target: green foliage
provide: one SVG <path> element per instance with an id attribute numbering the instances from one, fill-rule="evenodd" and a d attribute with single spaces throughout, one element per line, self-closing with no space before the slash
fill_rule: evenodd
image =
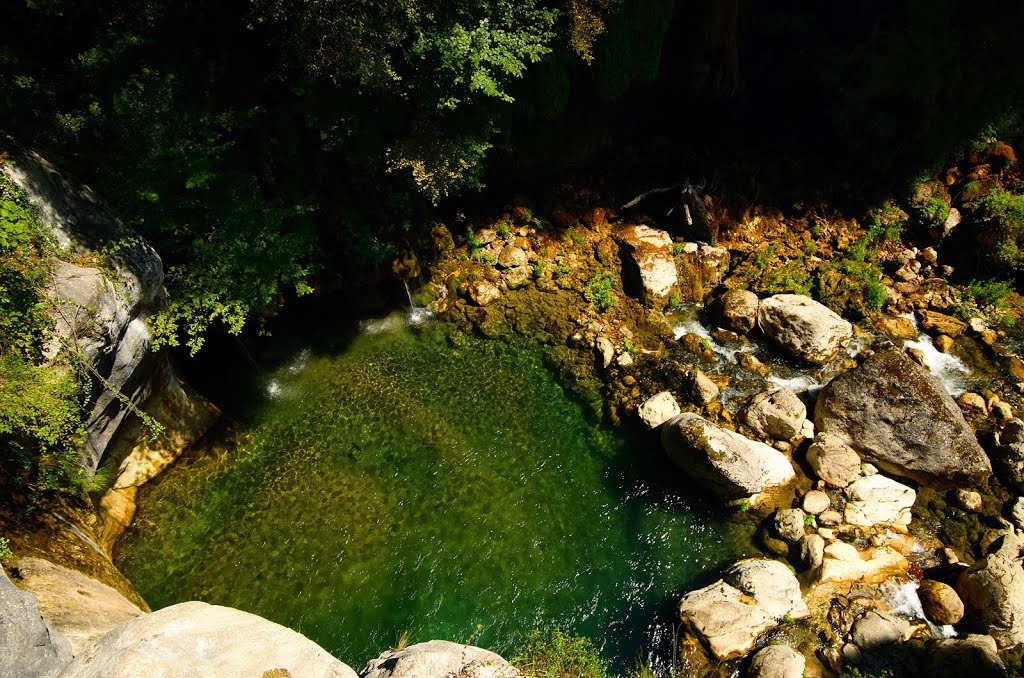
<path id="1" fill-rule="evenodd" d="M 595 305 L 600 311 L 605 312 L 617 304 L 617 298 L 613 291 L 616 286 L 616 279 L 614 275 L 610 273 L 597 273 L 587 283 L 584 289 L 584 296 L 587 300 Z"/>
<path id="2" fill-rule="evenodd" d="M 36 360 L 41 356 L 42 338 L 52 324 L 44 312 L 44 302 L 38 291 L 46 283 L 49 268 L 44 256 L 42 230 L 39 226 L 35 209 L 29 202 L 24 192 L 19 189 L 0 170 L 0 353 L 12 352 Z"/>
<path id="3" fill-rule="evenodd" d="M 608 664 L 601 656 L 599 651 L 588 638 L 571 635 L 556 628 L 545 634 L 537 630 L 530 631 L 525 637 L 523 649 L 511 660 L 525 675 L 541 678 L 610 678 Z"/>
<path id="4" fill-rule="evenodd" d="M 741 501 L 738 507 L 739 512 L 745 512 L 749 511 L 752 507 L 752 503 L 750 499 L 746 498 Z"/>
<path id="5" fill-rule="evenodd" d="M 815 516 L 812 514 L 805 514 L 803 521 L 804 521 L 805 526 L 810 526 L 814 525 L 815 521 Z"/>
<path id="6" fill-rule="evenodd" d="M 1015 194 L 998 187 L 977 203 L 977 215 L 994 233 L 996 244 L 995 250 L 989 253 L 990 260 L 997 266 L 1004 269 L 1018 269 L 1024 266 L 1024 194 Z"/>
<path id="7" fill-rule="evenodd" d="M 511 230 L 510 224 L 506 221 L 503 221 L 497 225 L 496 230 L 496 235 L 500 238 L 505 239 L 509 237 Z"/>
<path id="8" fill-rule="evenodd" d="M 571 268 L 563 264 L 558 264 L 555 268 L 553 272 L 553 278 L 558 279 L 563 277 L 567 275 L 571 272 Z"/>
<path id="9" fill-rule="evenodd" d="M 540 278 L 544 276 L 546 270 L 547 264 L 547 260 L 541 257 L 537 259 L 537 260 L 533 268 L 533 273 L 535 278 Z"/>
<path id="10" fill-rule="evenodd" d="M 869 673 L 861 671 L 859 668 L 851 666 L 846 666 L 841 674 L 841 678 L 892 678 L 894 674 L 891 670 L 883 670 L 878 673 Z"/>
<path id="11" fill-rule="evenodd" d="M 12 559 L 14 554 L 10 546 L 9 539 L 0 536 L 0 563 Z"/>
<path id="12" fill-rule="evenodd" d="M 568 238 L 573 244 L 577 246 L 581 246 L 585 241 L 585 236 L 577 230 L 570 230 L 565 234 Z"/>
<path id="13" fill-rule="evenodd" d="M 885 242 L 898 240 L 909 217 L 903 210 L 888 202 L 883 207 L 870 211 L 867 218 L 868 230 L 867 235 L 860 246 L 865 252 L 868 246 Z M 948 213 L 948 206 L 939 196 L 933 196 L 929 201 L 926 210 L 931 209 L 934 213 L 932 220 L 937 220 L 944 209 L 945 214 L 938 223 L 944 223 Z M 859 260 L 864 260 L 862 255 Z"/>
<path id="14" fill-rule="evenodd" d="M 973 281 L 961 291 L 959 302 L 954 308 L 957 315 L 966 320 L 975 317 L 984 317 L 989 323 L 1002 325 L 1008 329 L 1020 327 L 1020 320 L 1024 315 L 1024 298 L 1016 292 L 1010 282 L 993 279 Z"/>
<path id="15" fill-rule="evenodd" d="M 472 258 L 486 265 L 494 265 L 498 260 L 498 255 L 492 252 L 481 249 L 473 251 Z"/>
<path id="16" fill-rule="evenodd" d="M 673 310 L 679 307 L 682 303 L 680 295 L 677 293 L 673 293 L 670 297 L 667 303 L 669 309 Z"/>
<path id="17" fill-rule="evenodd" d="M 623 343 L 623 347 L 630 355 L 636 356 L 639 351 L 638 347 L 629 339 L 625 339 Z"/>

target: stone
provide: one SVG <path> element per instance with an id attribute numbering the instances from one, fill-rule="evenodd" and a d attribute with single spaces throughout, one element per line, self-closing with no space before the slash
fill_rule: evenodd
<path id="1" fill-rule="evenodd" d="M 822 364 L 830 361 L 838 354 L 840 347 L 849 341 L 853 333 L 852 325 L 825 306 L 803 295 L 779 294 L 762 300 L 758 312 L 758 324 L 764 335 L 791 354 L 813 363 Z"/>
<path id="2" fill-rule="evenodd" d="M 638 413 L 641 419 L 647 427 L 652 429 L 656 428 L 666 421 L 680 414 L 681 410 L 679 405 L 672 393 L 668 391 L 662 391 L 645 401 L 638 409 Z"/>
<path id="3" fill-rule="evenodd" d="M 501 251 L 498 257 L 497 263 L 500 268 L 510 269 L 520 267 L 526 267 L 528 263 L 528 258 L 526 253 L 522 248 L 510 245 L 506 245 Z"/>
<path id="4" fill-rule="evenodd" d="M 1010 506 L 1011 521 L 1018 530 L 1024 532 L 1024 497 L 1017 497 Z"/>
<path id="5" fill-rule="evenodd" d="M 922 328 L 931 333 L 945 335 L 952 338 L 958 337 L 966 331 L 968 327 L 967 323 L 951 316 L 940 313 L 932 310 L 923 309 L 919 311 Z"/>
<path id="6" fill-rule="evenodd" d="M 983 485 L 991 474 L 991 464 L 959 408 L 939 381 L 899 350 L 889 349 L 872 355 L 856 368 L 837 377 L 822 389 L 817 400 L 814 418 L 816 430 L 833 435 L 865 459 L 891 474 L 912 479 L 922 484 L 938 488 Z"/>
<path id="7" fill-rule="evenodd" d="M 827 510 L 831 505 L 831 501 L 829 497 L 825 492 L 818 490 L 810 490 L 802 497 L 802 508 L 806 513 L 817 516 Z"/>
<path id="8" fill-rule="evenodd" d="M 728 250 L 703 243 L 689 242 L 682 244 L 682 252 L 676 259 L 679 293 L 681 301 L 688 302 L 701 301 L 717 287 L 729 269 L 730 256 Z"/>
<path id="9" fill-rule="evenodd" d="M 796 542 L 804 536 L 805 532 L 804 512 L 800 509 L 780 509 L 776 511 L 773 521 L 773 525 L 778 535 L 783 539 L 791 543 Z"/>
<path id="10" fill-rule="evenodd" d="M 780 388 L 754 395 L 747 404 L 743 413 L 743 421 L 759 435 L 778 440 L 789 440 L 800 434 L 803 422 L 806 418 L 806 407 L 796 394 L 785 388 Z"/>
<path id="11" fill-rule="evenodd" d="M 621 367 L 629 367 L 633 365 L 635 361 L 631 353 L 627 352 L 622 352 L 616 359 L 616 363 Z"/>
<path id="12" fill-rule="evenodd" d="M 973 490 L 957 489 L 954 494 L 957 504 L 965 510 L 977 512 L 983 508 L 983 500 L 979 492 Z"/>
<path id="13" fill-rule="evenodd" d="M 822 565 L 824 557 L 825 540 L 820 534 L 812 534 L 802 537 L 798 543 L 798 550 L 800 562 L 805 570 L 814 570 Z"/>
<path id="14" fill-rule="evenodd" d="M 195 675 L 218 676 L 260 676 L 269 671 L 282 670 L 293 676 L 356 678 L 355 672 L 304 636 L 258 616 L 230 608 L 192 601 L 175 605 L 123 622 L 94 643 L 65 668 L 60 678 L 134 678 L 140 676 L 184 676 Z"/>
<path id="15" fill-rule="evenodd" d="M 612 343 L 607 337 L 601 336 L 595 338 L 594 346 L 601 360 L 602 367 L 607 368 L 611 363 L 614 357 L 614 347 Z"/>
<path id="16" fill-rule="evenodd" d="M 675 259 L 672 250 L 672 239 L 667 232 L 651 228 L 645 225 L 631 225 L 620 230 L 617 236 L 622 251 L 623 271 L 622 275 L 625 292 L 641 300 L 645 305 L 659 309 L 667 303 L 678 281 Z"/>
<path id="17" fill-rule="evenodd" d="M 510 289 L 518 289 L 525 286 L 530 282 L 532 274 L 530 267 L 524 265 L 508 269 L 503 275 L 503 279 L 506 285 Z"/>
<path id="18" fill-rule="evenodd" d="M 40 612 L 50 625 L 69 641 L 75 655 L 80 654 L 94 642 L 120 623 L 145 614 L 142 610 L 114 589 L 81 573 L 38 558 L 19 558 L 15 564 L 20 575 L 19 587 L 35 594 Z"/>
<path id="19" fill-rule="evenodd" d="M 485 306 L 499 299 L 501 295 L 500 291 L 496 286 L 489 282 L 483 280 L 479 280 L 470 283 L 468 289 L 469 295 L 473 302 L 479 306 Z"/>
<path id="20" fill-rule="evenodd" d="M 935 338 L 933 343 L 937 350 L 943 353 L 949 353 L 954 347 L 955 343 L 952 338 L 944 334 L 940 334 Z"/>
<path id="21" fill-rule="evenodd" d="M 754 654 L 746 673 L 747 678 L 803 678 L 807 659 L 802 654 L 784 645 L 769 645 Z"/>
<path id="22" fill-rule="evenodd" d="M 711 378 L 701 370 L 695 368 L 690 376 L 690 394 L 694 401 L 699 404 L 705 406 L 715 401 L 719 394 L 719 388 Z"/>
<path id="23" fill-rule="evenodd" d="M 922 665 L 923 675 L 940 677 L 949 676 L 1003 676 L 1006 668 L 999 655 L 996 641 L 989 635 L 969 634 L 962 638 L 951 638 L 934 640 L 926 645 Z"/>
<path id="24" fill-rule="evenodd" d="M 712 306 L 712 311 L 717 321 L 722 327 L 741 333 L 749 332 L 755 326 L 760 301 L 756 294 L 748 290 L 728 290 L 718 297 Z"/>
<path id="25" fill-rule="evenodd" d="M 856 582 L 875 583 L 883 581 L 894 574 L 906 574 L 910 564 L 903 555 L 888 546 L 867 549 L 862 555 L 856 548 L 842 541 L 837 541 L 826 545 L 819 577 L 819 582 Z"/>
<path id="26" fill-rule="evenodd" d="M 51 678 L 58 675 L 71 660 L 73 655 L 70 643 L 46 623 L 40 613 L 35 596 L 31 592 L 19 590 L 8 578 L 2 567 L 0 567 L 0 676 L 12 678 L 31 677 Z"/>
<path id="27" fill-rule="evenodd" d="M 958 624 L 965 614 L 964 605 L 954 588 L 942 582 L 926 579 L 921 582 L 918 591 L 918 595 L 927 618 L 938 624 Z"/>
<path id="28" fill-rule="evenodd" d="M 888 317 L 881 318 L 874 323 L 873 328 L 876 332 L 883 334 L 887 337 L 894 340 L 912 340 L 917 338 L 919 333 L 910 319 L 900 316 Z"/>
<path id="29" fill-rule="evenodd" d="M 1024 541 L 1012 534 L 1005 534 L 991 545 L 987 555 L 959 575 L 956 585 L 956 589 L 972 622 L 982 628 L 994 638 L 1000 650 L 1016 646 L 1024 642 L 1024 571 L 1020 559 Z"/>
<path id="30" fill-rule="evenodd" d="M 841 524 L 842 520 L 842 514 L 832 508 L 823 512 L 816 517 L 819 524 L 827 526 L 837 526 Z"/>
<path id="31" fill-rule="evenodd" d="M 855 526 L 868 527 L 883 524 L 910 525 L 911 519 L 911 509 L 916 499 L 916 493 L 912 488 L 879 474 L 858 479 L 846 488 L 845 492 L 849 500 L 846 503 L 844 516 L 847 523 Z"/>
<path id="32" fill-rule="evenodd" d="M 759 442 L 750 440 L 739 434 L 717 426 L 695 414 L 683 413 L 666 422 L 662 428 L 661 441 L 669 456 L 682 470 L 695 479 L 706 483 L 707 490 L 725 499 L 736 499 L 750 496 L 770 488 L 785 485 L 795 480 L 795 473 L 788 459 L 778 450 Z"/>
<path id="33" fill-rule="evenodd" d="M 744 352 L 738 352 L 736 356 L 737 363 L 744 369 L 752 373 L 762 376 L 767 376 L 770 372 L 770 368 L 762 362 L 753 354 Z"/>
<path id="34" fill-rule="evenodd" d="M 868 650 L 877 649 L 883 646 L 898 643 L 902 637 L 910 628 L 910 624 L 907 620 L 885 612 L 870 611 L 855 622 L 851 629 L 851 641 L 862 650 Z"/>
<path id="35" fill-rule="evenodd" d="M 960 224 L 962 220 L 961 214 L 957 208 L 950 208 L 948 216 L 943 225 L 942 237 L 948 236 L 950 232 Z"/>
<path id="36" fill-rule="evenodd" d="M 844 488 L 858 476 L 861 466 L 860 456 L 850 447 L 837 437 L 827 433 L 817 433 L 807 453 L 807 460 L 817 476 L 833 487 Z"/>
<path id="37" fill-rule="evenodd" d="M 991 408 L 992 416 L 998 421 L 1007 421 L 1013 419 L 1015 415 L 1014 411 L 1011 405 L 1003 401 L 998 401 L 993 404 Z"/>
<path id="38" fill-rule="evenodd" d="M 984 398 L 979 394 L 971 392 L 964 392 L 957 397 L 956 402 L 961 409 L 968 412 L 975 411 L 983 416 L 987 415 L 988 408 Z"/>
<path id="39" fill-rule="evenodd" d="M 781 562 L 764 559 L 748 559 L 736 563 L 729 568 L 722 579 L 706 587 L 683 595 L 679 605 L 679 615 L 685 626 L 700 638 L 713 655 L 720 660 L 743 655 L 750 650 L 761 633 L 776 626 L 786 618 L 798 619 L 810 615 L 801 595 L 800 584 L 789 568 Z"/>
<path id="40" fill-rule="evenodd" d="M 388 650 L 367 664 L 360 673 L 361 678 L 520 678 L 520 672 L 500 656 L 490 651 L 478 647 L 441 640 L 433 640 L 428 642 L 416 644 L 401 650 Z"/>

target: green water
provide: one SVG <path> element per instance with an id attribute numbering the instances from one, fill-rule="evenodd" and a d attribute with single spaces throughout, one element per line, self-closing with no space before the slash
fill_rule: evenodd
<path id="1" fill-rule="evenodd" d="M 453 344 L 440 335 L 418 336 L 393 322 L 373 336 L 365 333 L 339 353 L 303 352 L 275 372 L 265 394 L 242 419 L 248 433 L 236 447 L 211 449 L 175 466 L 143 494 L 136 523 L 119 545 L 117 562 L 154 609 L 192 598 L 248 610 L 300 631 L 357 669 L 409 630 L 413 642 L 444 637 L 513 655 L 525 630 L 555 626 L 592 636 L 620 671 L 632 666 L 638 656 L 668 652 L 672 604 L 684 589 L 700 583 L 726 562 L 749 553 L 745 532 L 703 506 L 712 503 L 681 493 L 685 480 L 667 465 L 654 440 L 628 442 L 621 434 L 596 425 L 584 407 L 565 393 L 535 350 L 472 339 Z"/>

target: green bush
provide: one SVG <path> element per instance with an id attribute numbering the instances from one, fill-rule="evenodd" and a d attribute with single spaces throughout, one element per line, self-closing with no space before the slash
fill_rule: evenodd
<path id="1" fill-rule="evenodd" d="M 593 276 L 585 286 L 584 293 L 585 298 L 603 312 L 616 305 L 617 301 L 617 297 L 612 291 L 617 283 L 614 275 L 610 273 L 598 273 Z"/>
<path id="2" fill-rule="evenodd" d="M 602 658 L 598 649 L 591 640 L 585 637 L 571 635 L 556 628 L 545 634 L 536 629 L 529 632 L 525 637 L 523 650 L 511 660 L 525 675 L 540 678 L 610 678 L 608 663 Z"/>
<path id="3" fill-rule="evenodd" d="M 1024 194 L 1012 193 L 998 187 L 977 203 L 977 216 L 992 229 L 995 237 L 995 249 L 990 254 L 990 260 L 999 267 L 1004 269 L 1019 268 L 1024 264 Z"/>
<path id="4" fill-rule="evenodd" d="M 13 552 L 10 547 L 10 543 L 8 539 L 4 537 L 0 536 L 0 562 L 6 561 L 13 557 Z"/>

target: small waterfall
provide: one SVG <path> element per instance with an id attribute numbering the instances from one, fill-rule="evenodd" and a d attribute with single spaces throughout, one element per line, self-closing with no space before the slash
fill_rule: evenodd
<path id="1" fill-rule="evenodd" d="M 412 297 L 410 288 L 407 279 L 403 278 L 403 284 L 406 292 L 409 305 L 407 313 L 408 321 L 412 326 L 419 326 L 430 320 L 433 316 L 433 312 L 425 307 L 416 305 Z"/>
<path id="2" fill-rule="evenodd" d="M 920 333 L 916 341 L 904 341 L 904 347 L 917 349 L 923 354 L 925 366 L 943 385 L 952 396 L 956 397 L 968 390 L 968 382 L 967 378 L 971 373 L 971 369 L 962 361 L 954 355 L 938 351 L 929 335 L 920 331 L 916 317 L 912 312 L 902 316 L 911 320 L 914 326 Z"/>

